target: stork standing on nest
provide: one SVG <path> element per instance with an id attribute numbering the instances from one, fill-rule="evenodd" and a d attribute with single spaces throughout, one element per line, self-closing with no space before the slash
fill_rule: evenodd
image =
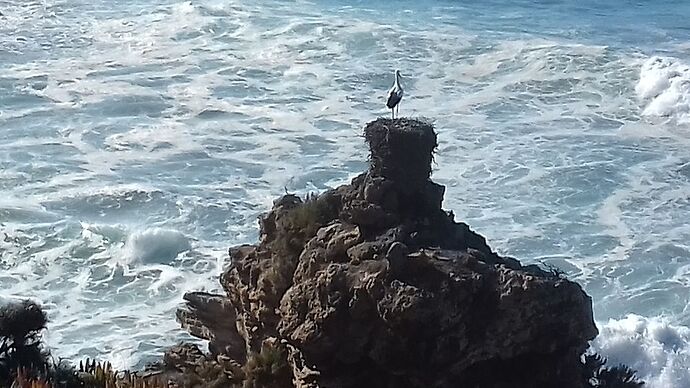
<path id="1" fill-rule="evenodd" d="M 395 115 L 399 112 L 399 104 L 403 96 L 403 89 L 400 83 L 401 73 L 400 75 L 400 70 L 395 70 L 395 81 L 393 86 L 389 91 L 386 106 L 391 110 L 392 114 L 392 118 L 395 119 Z"/>

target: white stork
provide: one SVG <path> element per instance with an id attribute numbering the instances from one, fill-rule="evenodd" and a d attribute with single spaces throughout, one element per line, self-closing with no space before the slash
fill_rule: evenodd
<path id="1" fill-rule="evenodd" d="M 401 73 L 400 75 L 400 70 L 395 70 L 395 80 L 394 84 L 389 91 L 386 106 L 391 110 L 393 120 L 395 117 L 395 113 L 399 111 L 398 106 L 403 96 L 403 89 L 400 83 Z"/>

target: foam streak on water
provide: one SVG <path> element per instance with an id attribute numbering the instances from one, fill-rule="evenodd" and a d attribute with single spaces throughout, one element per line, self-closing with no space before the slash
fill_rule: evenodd
<path id="1" fill-rule="evenodd" d="M 51 322 L 48 340 L 62 357 L 109 357 L 118 366 L 140 366 L 176 340 L 186 338 L 172 318 L 184 290 L 214 288 L 229 246 L 257 239 L 256 219 L 285 188 L 302 193 L 336 186 L 366 167 L 366 151 L 359 133 L 364 122 L 388 113 L 382 102 L 395 68 L 401 68 L 406 92 L 400 113 L 433 118 L 438 129 L 440 145 L 433 178 L 448 187 L 445 205 L 486 237 L 497 250 L 532 263 L 549 263 L 565 270 L 594 296 L 594 311 L 604 333 L 594 346 L 615 361 L 634 362 L 653 387 L 687 387 L 682 365 L 687 360 L 690 290 L 690 230 L 685 215 L 690 209 L 690 60 L 684 27 L 690 7 L 662 3 L 645 7 L 565 1 L 556 9 L 516 0 L 464 6 L 449 2 L 329 2 L 132 0 L 118 1 L 44 0 L 0 3 L 0 296 L 35 297 L 48 306 Z M 657 360 L 649 368 L 636 361 Z"/>

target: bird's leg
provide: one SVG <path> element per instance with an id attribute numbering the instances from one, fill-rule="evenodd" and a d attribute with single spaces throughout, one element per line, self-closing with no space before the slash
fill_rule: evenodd
<path id="1" fill-rule="evenodd" d="M 393 120 L 395 117 L 394 112 L 395 112 L 394 108 L 391 108 L 392 118 Z"/>
<path id="2" fill-rule="evenodd" d="M 396 114 L 398 117 L 399 119 L 399 109 L 400 101 L 397 106 L 396 104 Z"/>

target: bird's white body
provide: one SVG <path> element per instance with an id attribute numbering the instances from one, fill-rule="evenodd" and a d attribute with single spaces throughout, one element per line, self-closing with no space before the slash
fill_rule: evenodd
<path id="1" fill-rule="evenodd" d="M 402 98 L 404 92 L 400 80 L 401 75 L 399 70 L 395 70 L 395 79 L 394 84 L 389 91 L 386 105 L 392 112 L 392 118 L 395 118 L 395 113 L 398 108 L 399 110 L 399 104 Z"/>

